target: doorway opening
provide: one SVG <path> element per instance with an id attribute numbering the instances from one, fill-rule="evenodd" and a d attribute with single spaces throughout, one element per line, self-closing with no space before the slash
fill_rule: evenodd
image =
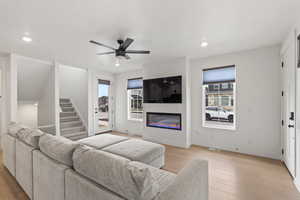
<path id="1" fill-rule="evenodd" d="M 98 79 L 97 84 L 96 102 L 95 117 L 95 129 L 96 133 L 111 131 L 112 127 L 111 122 L 111 97 L 110 99 L 111 82 L 108 80 Z"/>

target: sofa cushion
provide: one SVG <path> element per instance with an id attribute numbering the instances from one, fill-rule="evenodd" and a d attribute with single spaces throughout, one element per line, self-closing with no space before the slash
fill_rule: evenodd
<path id="1" fill-rule="evenodd" d="M 73 165 L 72 155 L 76 147 L 78 147 L 79 143 L 75 142 L 72 141 L 66 138 L 59 136 L 53 136 L 49 134 L 44 134 L 44 135 L 40 137 L 39 144 L 40 150 L 45 154 L 53 159 L 66 165 L 72 167 Z"/>
<path id="2" fill-rule="evenodd" d="M 80 145 L 75 151 L 73 155 L 74 169 L 82 175 L 87 177 L 110 190 L 128 199 L 133 200 L 151 200 L 157 195 L 159 191 L 157 182 L 153 178 L 151 172 L 148 168 L 144 167 L 137 167 L 131 164 L 130 160 L 119 156 L 98 150 L 82 145 Z"/>
<path id="3" fill-rule="evenodd" d="M 154 160 L 163 155 L 165 151 L 165 147 L 159 144 L 154 143 L 146 141 L 134 139 L 129 139 L 131 140 L 124 141 L 107 147 L 101 150 L 111 153 L 116 154 L 129 159 L 132 161 L 138 161 L 147 164 L 149 164 Z"/>
<path id="4" fill-rule="evenodd" d="M 16 179 L 19 184 L 25 192 L 29 197 L 31 200 L 32 198 L 33 184 L 33 165 L 32 158 L 33 152 L 35 148 L 31 146 L 26 144 L 20 140 L 16 140 Z"/>
<path id="5" fill-rule="evenodd" d="M 10 122 L 8 126 L 8 134 L 14 137 L 17 137 L 17 133 L 21 130 L 25 128 L 26 127 L 22 125 L 15 122 Z"/>
<path id="6" fill-rule="evenodd" d="M 159 169 L 155 167 L 150 166 L 140 162 L 136 162 L 134 161 L 130 163 L 130 164 L 135 166 L 139 168 L 145 168 L 145 167 L 149 169 L 150 170 L 152 175 L 154 179 L 158 184 L 159 186 L 159 191 L 160 193 L 164 191 L 173 183 L 177 176 L 176 174 L 163 170 Z"/>
<path id="7" fill-rule="evenodd" d="M 98 149 L 100 149 L 123 141 L 128 140 L 128 139 L 129 138 L 120 136 L 109 134 L 101 134 L 99 135 L 98 135 L 82 139 L 78 141 L 79 143 Z"/>
<path id="8" fill-rule="evenodd" d="M 39 139 L 44 133 L 41 131 L 37 129 L 23 128 L 25 129 L 21 129 L 17 134 L 17 137 L 23 142 L 29 145 L 34 148 L 38 148 L 39 146 Z"/>

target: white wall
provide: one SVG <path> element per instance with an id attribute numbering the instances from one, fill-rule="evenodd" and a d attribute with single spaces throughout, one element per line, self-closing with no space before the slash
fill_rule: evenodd
<path id="1" fill-rule="evenodd" d="M 88 75 L 87 70 L 84 69 L 67 66 L 61 65 L 59 69 L 59 77 L 60 75 L 59 84 L 60 98 L 69 98 L 73 101 L 72 102 L 77 109 L 78 114 L 80 115 L 82 119 L 84 124 L 88 127 Z"/>
<path id="2" fill-rule="evenodd" d="M 7 59 L 6 72 L 5 77 L 6 75 L 6 89 L 5 87 L 6 93 L 5 101 L 6 103 L 6 121 L 5 123 L 7 124 L 12 121 L 17 121 L 18 100 L 18 76 L 17 71 L 18 73 L 17 59 L 17 55 L 13 54 L 10 54 Z"/>
<path id="3" fill-rule="evenodd" d="M 116 123 L 115 130 L 133 135 L 138 135 L 143 136 L 144 139 L 182 147 L 187 147 L 191 144 L 189 135 L 191 124 L 186 122 L 188 119 L 187 110 L 190 110 L 190 98 L 187 98 L 186 94 L 188 93 L 186 89 L 190 85 L 190 81 L 186 77 L 191 74 L 187 70 L 188 64 L 186 59 L 182 58 L 164 62 L 147 64 L 140 70 L 131 71 L 119 74 L 116 77 L 116 105 L 116 115 L 115 119 Z M 144 121 L 140 121 L 128 120 L 128 111 L 127 88 L 127 83 L 128 79 L 142 77 L 145 79 L 156 78 L 170 76 L 176 76 L 178 75 L 182 75 L 183 89 L 183 104 L 144 104 Z M 182 131 L 145 127 L 145 112 L 155 112 L 178 113 L 182 113 Z"/>
<path id="4" fill-rule="evenodd" d="M 281 158 L 280 121 L 280 92 L 281 88 L 280 69 L 280 51 L 279 46 L 273 46 L 254 50 L 194 60 L 191 62 L 192 86 L 192 143 L 203 146 L 212 147 L 249 154 L 279 159 Z M 237 87 L 236 92 L 236 113 L 237 127 L 235 131 L 206 128 L 202 127 L 202 116 L 201 112 L 202 104 L 202 76 L 202 69 L 212 67 L 231 65 L 235 63 L 237 72 L 236 83 Z"/>
<path id="5" fill-rule="evenodd" d="M 48 126 L 54 124 L 54 78 L 54 68 L 52 64 L 48 62 L 26 57 L 21 56 L 17 56 L 16 59 L 17 59 L 18 83 L 17 82 L 18 88 L 18 102 L 34 102 L 38 103 L 38 126 Z"/>
<path id="6" fill-rule="evenodd" d="M 115 108 L 116 112 L 115 117 L 115 130 L 133 135 L 138 135 L 142 136 L 144 126 L 143 122 L 139 121 L 128 120 L 128 111 L 127 90 L 127 80 L 129 79 L 143 77 L 143 70 L 137 70 L 135 71 L 131 71 L 116 75 L 115 82 Z"/>
<path id="7" fill-rule="evenodd" d="M 54 88 L 55 85 L 54 80 L 54 75 L 55 69 L 54 71 L 54 66 L 51 66 L 48 79 L 45 83 L 44 85 L 44 89 L 41 91 L 41 95 L 38 102 L 38 126 L 54 126 L 55 124 L 55 108 Z"/>
<path id="8" fill-rule="evenodd" d="M 4 58 L 1 58 L 0 56 L 0 150 L 1 148 L 1 143 L 2 145 L 1 141 L 2 135 L 4 131 L 3 127 L 4 117 L 5 119 L 4 113 L 5 115 L 4 111 L 3 106 L 4 108 L 3 103 L 3 79 L 2 75 L 3 77 L 4 62 Z"/>
<path id="9" fill-rule="evenodd" d="M 189 127 L 187 121 L 189 113 L 187 113 L 188 107 L 188 101 L 187 94 L 189 94 L 188 90 L 189 82 L 187 79 L 188 77 L 188 62 L 186 58 L 178 58 L 170 61 L 166 61 L 157 63 L 153 63 L 144 65 L 144 79 L 149 79 L 182 75 L 182 103 L 180 104 L 165 103 L 161 104 L 147 104 L 149 103 L 144 104 L 144 113 L 149 112 L 177 113 L 181 113 L 182 123 L 182 131 L 177 130 L 163 129 L 148 127 L 144 126 L 143 138 L 147 140 L 177 146 L 187 148 L 190 144 Z M 145 121 L 145 115 L 144 118 Z"/>
<path id="10" fill-rule="evenodd" d="M 18 111 L 17 113 L 18 119 L 17 121 L 22 124 L 28 127 L 33 128 L 37 128 L 38 126 L 38 110 L 36 102 L 25 102 L 19 101 L 18 104 Z"/>
<path id="11" fill-rule="evenodd" d="M 8 115 L 9 109 L 9 105 L 7 101 L 9 95 L 8 92 L 8 79 L 8 74 L 7 70 L 8 64 L 8 56 L 2 56 L 4 57 L 0 57 L 0 67 L 2 72 L 1 77 L 1 87 L 2 91 L 1 92 L 2 97 L 0 101 L 0 105 L 1 113 L 0 111 L 1 118 L 0 125 L 1 123 L 0 136 L 0 144 L 2 144 L 1 141 L 1 136 L 7 132 L 7 126 L 9 119 L 9 113 Z"/>
<path id="12" fill-rule="evenodd" d="M 200 59 L 195 59 L 188 61 L 179 59 L 164 63 L 145 65 L 144 70 L 130 72 L 119 74 L 116 78 L 117 83 L 116 96 L 116 129 L 123 132 L 128 132 L 132 134 L 143 134 L 144 138 L 178 146 L 188 146 L 189 142 L 189 135 L 183 136 L 188 130 L 189 124 L 185 122 L 191 121 L 191 125 L 192 132 L 191 143 L 198 145 L 217 148 L 249 154 L 280 159 L 281 155 L 280 120 L 280 92 L 281 94 L 280 61 L 279 46 L 274 46 L 254 50 Z M 172 131 L 154 128 L 145 127 L 144 123 L 127 121 L 127 95 L 126 91 L 127 79 L 142 76 L 144 79 L 151 78 L 183 74 L 183 104 L 172 105 L 168 104 L 144 104 L 144 111 L 182 113 L 183 117 L 183 133 L 176 133 Z M 228 65 L 235 64 L 237 72 L 237 92 L 236 97 L 237 127 L 235 131 L 206 128 L 202 127 L 202 69 L 210 67 L 215 67 Z M 184 88 L 189 88 L 191 84 L 190 96 Z M 191 83 L 189 81 L 189 75 Z"/>
<path id="13" fill-rule="evenodd" d="M 0 62 L 0 145 L 1 143 L 1 137 L 2 133 L 1 135 L 2 131 L 1 131 L 2 129 L 2 111 L 3 113 L 2 108 L 2 67 L 3 65 L 1 59 Z"/>

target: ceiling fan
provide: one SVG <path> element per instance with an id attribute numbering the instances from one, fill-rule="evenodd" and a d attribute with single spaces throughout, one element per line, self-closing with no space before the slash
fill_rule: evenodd
<path id="1" fill-rule="evenodd" d="M 96 54 L 98 55 L 103 55 L 116 54 L 114 55 L 118 58 L 123 58 L 130 59 L 130 56 L 127 54 L 150 54 L 150 51 L 140 50 L 127 50 L 127 48 L 131 45 L 134 40 L 130 38 L 127 38 L 125 41 L 121 39 L 117 40 L 119 47 L 117 48 L 112 47 L 95 41 L 94 40 L 90 40 L 90 44 L 91 43 L 104 47 L 111 49 L 112 51 L 100 53 Z"/>

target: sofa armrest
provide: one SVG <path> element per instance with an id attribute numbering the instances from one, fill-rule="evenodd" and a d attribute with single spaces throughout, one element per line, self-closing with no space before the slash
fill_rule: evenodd
<path id="1" fill-rule="evenodd" d="M 181 170 L 176 178 L 172 184 L 164 191 L 159 195 L 158 200 L 171 200 L 169 199 L 176 200 L 208 200 L 208 162 L 204 160 L 196 159 L 189 163 L 186 167 Z"/>

